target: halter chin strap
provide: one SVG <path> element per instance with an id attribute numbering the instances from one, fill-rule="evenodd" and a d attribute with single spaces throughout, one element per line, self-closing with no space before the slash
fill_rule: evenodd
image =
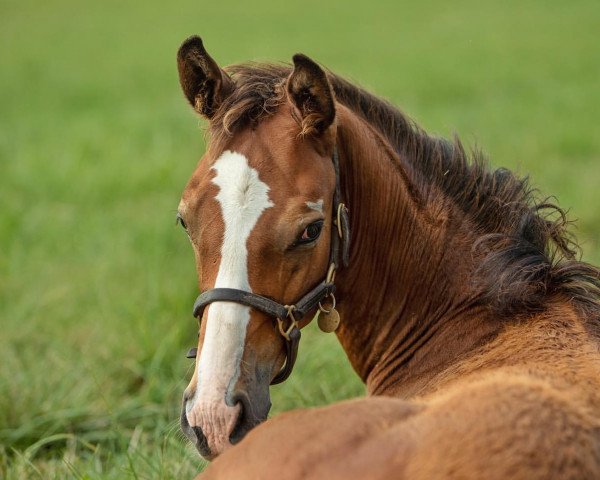
<path id="1" fill-rule="evenodd" d="M 325 279 L 292 305 L 284 305 L 263 296 L 248 291 L 226 288 L 213 288 L 200 294 L 194 303 L 193 312 L 194 317 L 200 319 L 207 305 L 219 301 L 238 303 L 256 309 L 277 320 L 278 330 L 285 340 L 286 352 L 286 361 L 283 367 L 272 381 L 271 385 L 282 383 L 289 377 L 295 363 L 301 334 L 298 324 L 307 314 L 317 308 L 320 302 L 333 295 L 335 291 L 334 281 L 340 258 L 343 265 L 347 267 L 349 256 L 349 241 L 350 237 L 348 212 L 345 206 L 341 201 L 338 154 L 336 145 L 332 158 L 336 179 L 336 183 L 333 198 L 333 225 L 331 233 L 329 268 Z M 187 358 L 195 358 L 197 354 L 197 348 L 191 348 L 187 354 Z"/>

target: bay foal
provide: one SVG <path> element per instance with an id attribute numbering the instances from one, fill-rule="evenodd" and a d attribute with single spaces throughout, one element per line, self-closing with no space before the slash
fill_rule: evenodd
<path id="1" fill-rule="evenodd" d="M 337 335 L 353 367 L 366 384 L 371 397 L 320 409 L 286 413 L 255 429 L 233 449 L 229 448 L 266 417 L 270 405 L 268 388 L 286 360 L 286 341 L 274 318 L 242 302 L 216 300 L 202 311 L 195 373 L 184 395 L 181 427 L 207 459 L 223 453 L 206 471 L 206 478 L 533 478 L 593 478 L 600 475 L 600 439 L 599 270 L 576 259 L 561 209 L 536 200 L 527 183 L 505 170 L 490 170 L 478 152 L 470 160 L 458 141 L 450 142 L 426 134 L 392 106 L 319 67 L 305 56 L 295 55 L 293 67 L 266 65 L 237 65 L 222 71 L 206 52 L 198 36 L 183 43 L 177 59 L 183 91 L 195 110 L 209 119 L 210 145 L 182 195 L 179 214 L 195 250 L 200 289 L 226 288 L 258 294 L 281 304 L 291 305 L 322 280 L 328 271 L 334 230 L 336 181 L 347 206 L 352 233 L 349 263 L 335 274 L 337 306 L 341 319 Z M 313 315 L 315 308 L 298 323 L 302 327 Z"/>

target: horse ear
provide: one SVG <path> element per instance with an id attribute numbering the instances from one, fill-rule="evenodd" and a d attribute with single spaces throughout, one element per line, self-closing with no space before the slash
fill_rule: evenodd
<path id="1" fill-rule="evenodd" d="M 223 101 L 234 90 L 234 85 L 231 79 L 206 52 L 200 37 L 192 36 L 185 40 L 178 51 L 177 62 L 181 87 L 187 99 L 198 113 L 210 119 Z"/>
<path id="2" fill-rule="evenodd" d="M 297 54 L 293 56 L 294 69 L 289 78 L 287 84 L 288 95 L 301 114 L 302 118 L 302 134 L 313 133 L 322 134 L 333 122 L 335 117 L 334 94 L 326 74 L 318 64 L 303 54 Z"/>

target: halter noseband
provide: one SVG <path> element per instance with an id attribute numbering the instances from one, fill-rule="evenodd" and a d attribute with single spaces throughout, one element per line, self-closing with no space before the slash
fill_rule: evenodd
<path id="1" fill-rule="evenodd" d="M 322 301 L 329 297 L 335 302 L 334 294 L 335 290 L 334 280 L 340 257 L 343 265 L 347 267 L 349 254 L 349 225 L 348 212 L 341 200 L 338 153 L 335 146 L 332 159 L 334 167 L 336 180 L 333 198 L 333 223 L 336 228 L 331 228 L 331 238 L 329 262 L 329 266 L 326 278 L 292 305 L 284 305 L 263 296 L 243 290 L 227 288 L 216 288 L 210 289 L 200 294 L 195 301 L 193 309 L 193 316 L 200 319 L 206 306 L 214 302 L 221 301 L 237 303 L 256 309 L 277 320 L 278 330 L 285 340 L 286 352 L 286 361 L 283 367 L 272 381 L 271 385 L 282 383 L 289 377 L 295 363 L 301 334 L 298 324 L 306 314 L 319 306 Z M 197 354 L 197 348 L 193 347 L 187 353 L 187 358 L 195 358 Z"/>

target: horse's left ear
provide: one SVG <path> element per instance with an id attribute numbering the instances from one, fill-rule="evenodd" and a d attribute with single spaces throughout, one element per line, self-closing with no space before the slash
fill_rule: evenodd
<path id="1" fill-rule="evenodd" d="M 335 116 L 334 96 L 332 88 L 326 74 L 318 64 L 303 54 L 297 54 L 293 56 L 294 69 L 287 82 L 287 89 L 290 99 L 298 109 L 302 117 L 302 134 L 321 134 L 333 123 Z"/>

